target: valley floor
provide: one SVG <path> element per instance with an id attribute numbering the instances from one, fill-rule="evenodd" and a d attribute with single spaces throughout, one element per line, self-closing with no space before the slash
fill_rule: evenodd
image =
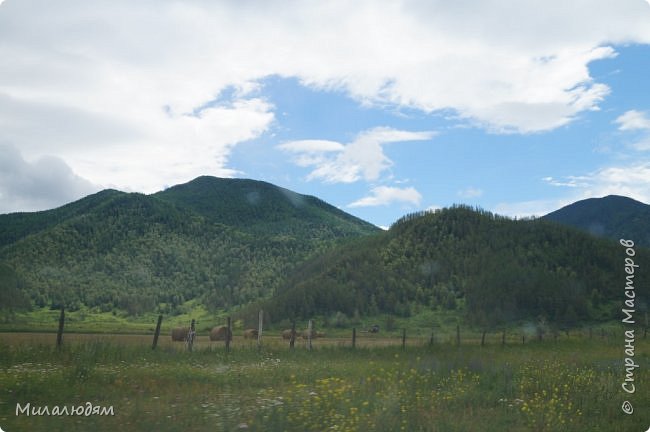
<path id="1" fill-rule="evenodd" d="M 54 347 L 54 335 L 7 333 L 0 335 L 0 427 L 6 431 L 122 430 L 199 431 L 320 431 L 327 430 L 374 431 L 643 431 L 650 425 L 650 342 L 642 337 L 635 341 L 635 394 L 626 394 L 620 387 L 625 378 L 624 338 L 576 338 L 540 342 L 489 344 L 466 343 L 458 347 L 446 342 L 416 345 L 414 341 L 403 350 L 400 345 L 353 348 L 340 344 L 340 339 L 320 340 L 310 352 L 300 343 L 291 351 L 281 339 L 268 338 L 260 352 L 252 341 L 235 340 L 229 354 L 221 344 L 200 340 L 192 352 L 162 339 L 157 350 L 151 350 L 150 336 L 111 336 L 67 335 L 60 350 Z M 627 399 L 635 409 L 632 415 L 623 414 L 621 406 Z M 79 415 L 79 407 L 88 408 L 87 415 Z"/>

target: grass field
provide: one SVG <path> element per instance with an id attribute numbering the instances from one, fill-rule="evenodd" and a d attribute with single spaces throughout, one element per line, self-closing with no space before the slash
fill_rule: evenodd
<path id="1" fill-rule="evenodd" d="M 151 335 L 66 335 L 61 350 L 54 348 L 55 334 L 0 334 L 0 426 L 5 432 L 26 431 L 114 430 L 201 431 L 374 431 L 645 431 L 650 425 L 650 343 L 642 338 L 635 340 L 635 394 L 628 395 L 620 388 L 625 376 L 624 336 L 606 338 L 577 338 L 501 345 L 491 340 L 484 348 L 470 340 L 458 347 L 446 342 L 418 345 L 418 339 L 412 339 L 403 351 L 397 338 L 379 338 L 364 348 L 351 349 L 343 339 L 331 338 L 314 341 L 315 350 L 307 351 L 300 341 L 292 351 L 277 337 L 265 338 L 263 348 L 259 353 L 254 342 L 235 339 L 231 352 L 226 354 L 222 343 L 199 340 L 193 352 L 187 352 L 181 343 L 172 344 L 168 336 L 162 336 L 158 350 L 151 351 Z M 29 402 L 31 409 L 74 407 L 113 407 L 113 415 L 77 415 L 39 416 L 16 413 L 17 403 L 23 409 Z M 632 415 L 623 414 L 621 404 L 628 399 L 636 409 Z"/>

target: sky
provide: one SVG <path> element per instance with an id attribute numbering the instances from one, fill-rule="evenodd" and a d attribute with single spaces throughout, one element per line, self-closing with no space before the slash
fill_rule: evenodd
<path id="1" fill-rule="evenodd" d="M 120 1 L 56 1 L 0 0 L 0 213 L 51 209 L 106 188 L 149 194 L 203 175 L 259 179 L 323 200 L 383 228 L 405 214 L 463 203 L 512 217 L 540 216 L 577 200 L 618 193 L 650 204 L 650 0 L 528 0 L 515 2 L 502 0 L 378 0 Z"/>

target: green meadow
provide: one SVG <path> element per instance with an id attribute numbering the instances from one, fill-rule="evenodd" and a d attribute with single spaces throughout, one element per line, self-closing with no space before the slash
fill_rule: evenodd
<path id="1" fill-rule="evenodd" d="M 200 341 L 191 353 L 180 343 L 172 344 L 166 334 L 156 350 L 151 349 L 151 335 L 137 339 L 125 336 L 84 338 L 66 334 L 62 348 L 55 348 L 53 333 L 46 339 L 26 339 L 22 333 L 3 333 L 0 338 L 0 426 L 5 432 L 24 431 L 116 430 L 173 431 L 533 431 L 645 431 L 650 424 L 650 342 L 638 334 L 635 344 L 634 394 L 626 394 L 620 386 L 625 378 L 624 335 L 619 331 L 614 335 L 588 337 L 584 335 L 519 343 L 509 340 L 504 347 L 492 336 L 483 348 L 476 340 L 467 340 L 455 347 L 452 335 L 438 337 L 435 343 L 411 339 L 404 350 L 396 338 L 392 344 L 364 346 L 362 337 L 356 350 L 336 338 L 316 340 L 310 352 L 300 340 L 292 351 L 280 338 L 266 338 L 260 351 L 252 341 L 235 340 L 229 353 L 222 344 Z M 33 415 L 33 410 L 89 407 L 112 408 L 112 415 Z M 623 413 L 620 406 L 627 399 L 636 410 L 630 416 Z"/>

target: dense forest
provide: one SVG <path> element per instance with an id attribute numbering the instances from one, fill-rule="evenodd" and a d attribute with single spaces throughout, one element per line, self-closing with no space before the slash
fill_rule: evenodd
<path id="1" fill-rule="evenodd" d="M 597 321 L 618 318 L 624 297 L 624 249 L 616 241 L 602 238 L 545 219 L 515 220 L 465 206 L 407 215 L 385 232 L 320 200 L 265 183 L 249 180 L 202 177 L 151 195 L 106 190 L 60 208 L 43 212 L 0 215 L 0 312 L 4 318 L 31 307 L 65 307 L 74 310 L 83 306 L 102 312 L 121 310 L 133 316 L 152 311 L 168 314 L 181 313 L 186 301 L 196 299 L 212 310 L 244 306 L 241 315 L 262 306 L 274 321 L 315 316 L 360 317 L 385 313 L 406 317 L 426 309 L 456 310 L 474 324 L 489 329 L 517 320 L 536 319 L 567 328 L 584 321 Z M 636 306 L 640 311 L 647 307 L 650 258 L 648 250 L 637 247 Z"/>
<path id="2" fill-rule="evenodd" d="M 358 237 L 379 231 L 376 227 L 349 215 L 316 198 L 302 195 L 263 182 L 202 177 L 151 196 L 107 190 L 54 210 L 35 213 L 0 215 L 0 262 L 13 283 L 2 286 L 3 296 L 8 295 L 10 286 L 18 286 L 35 307 L 56 307 L 63 305 L 73 310 L 83 305 L 102 311 L 120 309 L 134 315 L 149 311 L 173 313 L 187 300 L 197 298 L 211 309 L 243 304 L 272 295 L 289 272 L 308 257 L 331 247 L 341 239 Z M 13 309 L 24 307 L 25 301 L 14 304 Z"/>
<path id="3" fill-rule="evenodd" d="M 310 260 L 298 268 L 275 298 L 267 302 L 266 307 L 276 316 L 303 317 L 336 312 L 348 317 L 383 312 L 407 317 L 423 308 L 444 309 L 461 309 L 470 322 L 490 329 L 507 322 L 528 319 L 540 319 L 570 328 L 580 321 L 618 318 L 624 297 L 625 274 L 624 265 L 625 251 L 617 242 L 596 238 L 577 230 L 542 220 L 514 220 L 464 206 L 407 216 L 398 221 L 385 234 L 359 239 L 353 243 Z M 639 272 L 635 284 L 639 309 L 648 303 L 648 272 Z M 650 257 L 647 250 L 638 248 L 636 259 L 642 268 L 650 268 Z"/>

